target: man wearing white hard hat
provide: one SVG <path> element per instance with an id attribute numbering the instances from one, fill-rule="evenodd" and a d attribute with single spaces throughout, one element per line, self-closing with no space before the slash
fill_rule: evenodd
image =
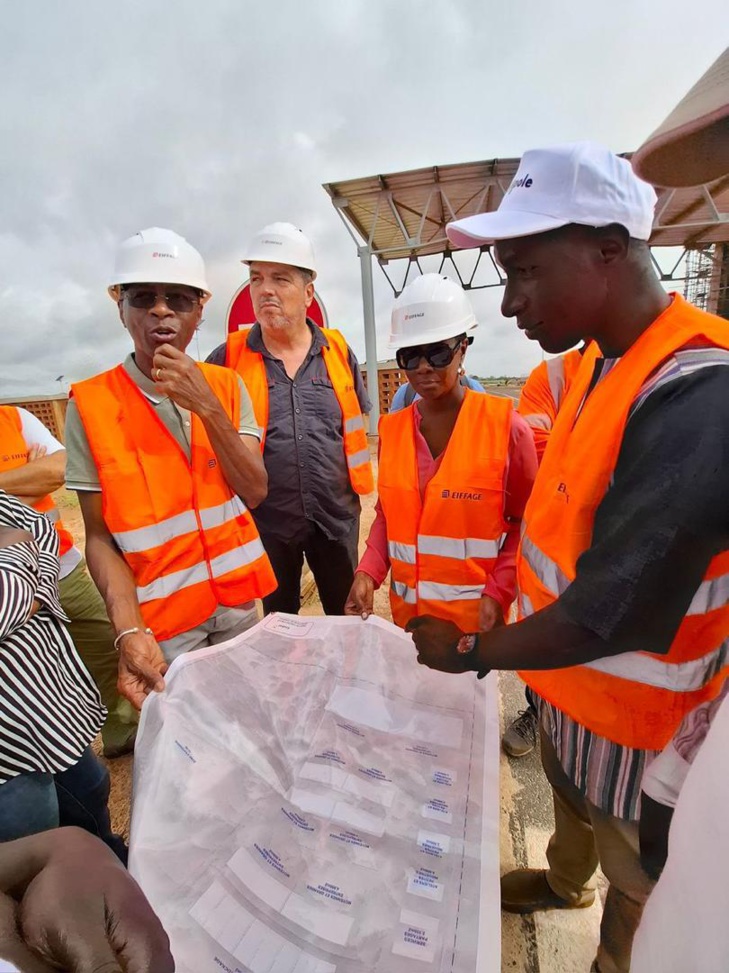
<path id="1" fill-rule="evenodd" d="M 119 688 L 138 708 L 149 691 L 163 689 L 166 665 L 181 653 L 229 639 L 257 622 L 254 599 L 268 595 L 276 583 L 249 509 L 266 497 L 266 477 L 252 405 L 243 383 L 229 370 L 196 363 L 185 352 L 200 322 L 203 306 L 210 296 L 201 256 L 186 240 L 169 230 L 152 228 L 138 233 L 121 244 L 109 291 L 135 350 L 114 369 L 73 385 L 67 416 L 68 486 L 77 491 L 85 523 L 87 561 L 115 629 L 120 658 Z"/>
<path id="2" fill-rule="evenodd" d="M 526 512 L 517 564 L 520 622 L 476 636 L 473 650 L 463 653 L 463 631 L 439 618 L 417 618 L 411 624 L 420 662 L 450 672 L 517 669 L 536 695 L 540 713 L 542 762 L 554 794 L 555 830 L 547 850 L 548 870 L 519 869 L 502 877 L 502 908 L 519 913 L 590 906 L 595 896 L 595 871 L 599 862 L 609 882 L 594 971 L 624 973 L 630 969 L 631 942 L 653 882 L 641 867 L 638 844 L 641 777 L 691 708 L 718 695 L 725 677 L 729 624 L 726 579 L 729 575 L 729 464 L 727 460 L 729 328 L 724 320 L 701 311 L 663 290 L 652 266 L 648 244 L 656 196 L 652 188 L 637 178 L 626 160 L 593 143 L 576 143 L 526 152 L 499 209 L 451 223 L 447 235 L 458 247 L 492 245 L 507 278 L 501 312 L 547 352 L 560 353 L 586 339 L 595 340 L 601 355 L 583 361 L 554 424 Z"/>
<path id="3" fill-rule="evenodd" d="M 254 515 L 278 582 L 278 589 L 264 600 L 264 611 L 299 612 L 302 565 L 305 556 L 312 571 L 325 614 L 342 614 L 357 562 L 361 495 L 371 492 L 374 487 L 363 414 L 370 406 L 356 359 L 339 330 L 320 329 L 306 317 L 313 299 L 316 267 L 312 245 L 302 232 L 290 223 L 275 223 L 263 228 L 249 243 L 242 261 L 250 267 L 250 291 L 257 322 L 251 328 L 232 335 L 207 360 L 234 368 L 243 379 L 251 396 L 264 444 L 264 460 L 268 476 L 268 495 Z"/>
<path id="4" fill-rule="evenodd" d="M 515 596 L 515 559 L 522 516 L 538 466 L 532 432 L 524 419 L 515 412 L 510 399 L 474 392 L 461 385 L 465 355 L 478 322 L 461 286 L 443 275 L 432 273 L 416 278 L 402 291 L 393 308 L 389 345 L 419 400 L 381 419 L 377 514 L 347 602 L 347 614 L 367 616 L 372 612 L 374 592 L 391 573 L 390 598 L 393 620 L 402 627 L 419 614 L 431 614 L 451 620 L 466 631 L 487 630 L 504 623 Z"/>
<path id="5" fill-rule="evenodd" d="M 721 973 L 727 969 L 729 953 L 729 888 L 726 881 L 729 868 L 729 775 L 725 772 L 729 739 L 729 682 L 725 682 L 720 695 L 689 713 L 664 751 L 650 766 L 642 781 L 641 850 L 648 869 L 661 876 L 647 903 L 634 943 L 631 963 L 634 973 L 682 973 L 686 970 Z M 725 50 L 633 157 L 632 164 L 639 176 L 662 186 L 702 185 L 729 174 L 729 48 Z"/>

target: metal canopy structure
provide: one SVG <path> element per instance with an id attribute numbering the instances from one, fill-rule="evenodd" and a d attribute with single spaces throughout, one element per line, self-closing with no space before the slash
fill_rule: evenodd
<path id="1" fill-rule="evenodd" d="M 464 251 L 453 249 L 445 234 L 446 224 L 455 219 L 497 209 L 519 165 L 518 157 L 423 168 L 323 184 L 357 247 L 361 267 L 368 383 L 369 389 L 377 389 L 377 362 L 372 271 L 372 257 L 376 258 L 396 295 L 402 290 L 414 265 L 421 272 L 420 257 L 441 255 L 440 269 L 458 278 L 466 290 L 503 286 L 504 280 L 487 247 Z M 659 189 L 651 247 L 682 247 L 682 255 L 667 272 L 653 257 L 661 278 L 666 281 L 686 280 L 682 277 L 689 252 L 729 242 L 729 175 L 704 186 L 676 189 Z M 391 262 L 404 261 L 401 280 L 395 281 Z M 377 412 L 376 405 L 370 418 L 376 428 Z"/>

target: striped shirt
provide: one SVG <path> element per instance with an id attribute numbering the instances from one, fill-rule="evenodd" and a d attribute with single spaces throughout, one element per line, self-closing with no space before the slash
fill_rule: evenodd
<path id="1" fill-rule="evenodd" d="M 0 525 L 29 531 L 34 541 L 21 541 L 0 549 L 0 785 L 19 774 L 37 772 L 57 773 L 73 766 L 100 729 L 106 714 L 95 685 L 77 654 L 64 623 L 66 619 L 58 599 L 57 582 L 59 570 L 58 537 L 49 520 L 6 493 L 0 490 Z M 34 600 L 41 606 L 29 619 Z"/>
<path id="2" fill-rule="evenodd" d="M 626 427 L 626 434 L 637 426 L 651 397 L 662 391 L 659 412 L 661 423 L 676 436 L 675 449 L 680 451 L 685 445 L 680 436 L 689 435 L 703 442 L 702 447 L 719 462 L 726 426 L 714 406 L 727 396 L 729 373 L 722 367 L 717 374 L 716 366 L 729 366 L 729 351 L 713 347 L 686 347 L 668 358 L 646 381 L 633 402 Z M 595 734 L 529 690 L 542 723 L 568 777 L 590 802 L 605 812 L 625 820 L 637 820 L 639 816 L 641 783 L 645 771 L 659 752 L 622 746 Z M 578 581 L 561 597 L 572 620 L 594 631 L 607 640 L 611 637 L 609 614 L 602 606 L 610 601 L 603 591 L 603 601 L 596 604 L 593 613 L 585 605 L 592 602 L 589 586 L 597 573 L 593 566 L 600 558 L 597 553 L 590 566 L 591 577 L 583 582 L 579 598 L 570 598 Z M 671 630 L 671 600 L 665 598 L 658 610 L 664 618 L 656 620 L 654 606 L 637 606 L 630 620 L 639 638 L 644 631 L 649 651 L 656 651 L 664 630 Z M 680 383 L 695 382 L 698 373 L 710 369 L 703 374 L 711 381 L 702 400 L 705 414 L 693 414 L 687 424 L 685 411 L 676 427 L 672 426 L 674 403 L 680 399 Z M 725 463 L 706 477 L 696 477 L 698 490 L 705 488 L 708 494 L 677 498 L 676 503 L 701 505 L 703 499 L 708 508 L 714 508 L 723 489 L 729 488 L 729 471 Z M 633 516 L 641 520 L 641 528 L 650 531 L 645 512 L 639 505 L 635 510 L 627 489 L 619 483 L 608 491 L 601 505 L 610 505 L 616 515 L 613 522 Z M 645 572 L 652 558 L 661 558 L 661 552 L 634 550 L 625 551 L 626 577 L 635 576 L 635 570 Z M 603 359 L 597 361 L 590 392 L 603 380 L 616 363 L 618 359 Z M 625 455 L 622 446 L 615 473 L 624 461 L 631 466 L 629 480 L 633 479 L 639 458 Z M 659 494 L 650 500 L 664 512 L 671 501 L 670 494 Z M 592 547 L 599 549 L 602 542 L 600 519 L 596 517 Z M 616 560 L 622 555 L 610 547 L 608 557 L 611 572 L 616 573 Z M 716 415 L 718 430 L 708 428 L 708 415 Z M 686 444 L 687 463 L 698 462 Z M 624 601 L 619 587 L 613 594 L 615 602 Z M 686 559 L 686 551 L 674 551 L 670 556 Z M 616 537 L 617 548 L 625 548 L 629 542 Z M 656 489 L 667 491 L 671 487 L 659 483 Z M 578 568 L 578 577 L 584 573 L 582 560 Z M 660 480 L 661 471 L 653 470 L 654 478 Z M 612 581 L 609 577 L 605 583 L 609 593 Z M 706 483 L 713 472 L 714 481 Z"/>

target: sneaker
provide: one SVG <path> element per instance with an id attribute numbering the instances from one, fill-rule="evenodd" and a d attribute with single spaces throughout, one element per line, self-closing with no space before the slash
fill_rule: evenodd
<path id="1" fill-rule="evenodd" d="M 501 877 L 501 907 L 503 911 L 519 914 L 530 914 L 537 911 L 550 910 L 563 910 L 589 908 L 595 900 L 595 891 L 585 890 L 580 899 L 573 901 L 563 899 L 553 891 L 546 878 L 546 871 L 539 869 L 516 869 Z"/>
<path id="2" fill-rule="evenodd" d="M 537 715 L 531 707 L 520 712 L 503 734 L 502 741 L 502 747 L 509 756 L 517 758 L 524 756 L 532 751 L 536 747 L 537 731 Z"/>

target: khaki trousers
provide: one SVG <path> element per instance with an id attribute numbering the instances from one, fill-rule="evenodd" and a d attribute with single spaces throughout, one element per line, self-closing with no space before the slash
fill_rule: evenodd
<path id="1" fill-rule="evenodd" d="M 601 810 L 586 799 L 564 773 L 556 752 L 544 729 L 540 728 L 542 761 L 546 776 L 552 786 L 554 803 L 555 829 L 547 848 L 548 869 L 547 881 L 556 894 L 568 901 L 579 902 L 588 897 L 596 888 L 595 872 L 599 863 L 610 884 L 604 906 L 595 968 L 601 973 L 628 973 L 633 938 L 641 917 L 645 902 L 654 884 L 641 867 L 639 854 L 638 823 L 620 819 Z"/>
<path id="2" fill-rule="evenodd" d="M 66 577 L 59 581 L 60 604 L 70 619 L 69 630 L 76 649 L 98 688 L 102 700 L 108 711 L 108 716 L 101 732 L 104 749 L 110 752 L 126 744 L 136 733 L 138 715 L 131 703 L 119 696 L 117 691 L 118 667 L 118 654 L 113 645 L 114 633 L 102 599 L 82 560 Z"/>
<path id="3" fill-rule="evenodd" d="M 247 605 L 236 607 L 218 606 L 213 614 L 206 621 L 195 627 L 159 643 L 166 661 L 171 664 L 178 656 L 194 650 L 222 643 L 246 631 L 259 621 L 257 606 L 252 602 Z"/>

